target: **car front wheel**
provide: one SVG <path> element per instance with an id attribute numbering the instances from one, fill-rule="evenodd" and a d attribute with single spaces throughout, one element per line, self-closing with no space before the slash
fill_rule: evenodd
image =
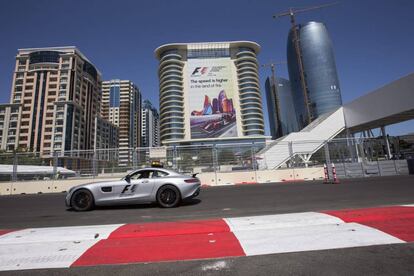
<path id="1" fill-rule="evenodd" d="M 76 211 L 86 211 L 91 210 L 94 206 L 94 199 L 92 194 L 89 190 L 83 189 L 81 189 L 74 192 L 71 198 L 71 207 Z"/>
<path id="2" fill-rule="evenodd" d="M 175 207 L 179 204 L 181 200 L 181 196 L 179 191 L 175 186 L 171 185 L 165 185 L 160 188 L 157 193 L 157 197 L 156 198 L 159 205 L 164 208 L 170 208 Z"/>

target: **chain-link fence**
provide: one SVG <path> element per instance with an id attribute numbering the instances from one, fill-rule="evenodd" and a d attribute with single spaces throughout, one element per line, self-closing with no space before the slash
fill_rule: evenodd
<path id="1" fill-rule="evenodd" d="M 337 139 L 329 141 L 293 141 L 287 142 L 279 141 L 268 143 L 245 143 L 162 147 L 158 148 L 109 149 L 45 152 L 8 152 L 0 153 L 0 181 L 43 180 L 74 178 L 105 178 L 122 177 L 129 171 L 150 166 L 155 161 L 162 163 L 164 167 L 185 173 L 223 172 L 267 170 L 290 168 L 321 167 L 325 164 L 335 163 L 339 176 L 347 177 L 400 174 L 407 174 L 409 169 L 406 159 L 414 159 L 414 144 L 399 141 L 390 137 L 388 145 L 383 138 Z"/>

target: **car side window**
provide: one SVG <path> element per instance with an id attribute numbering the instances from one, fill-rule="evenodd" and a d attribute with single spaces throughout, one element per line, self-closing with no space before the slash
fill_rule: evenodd
<path id="1" fill-rule="evenodd" d="M 147 171 L 140 171 L 133 174 L 132 173 L 130 178 L 133 180 L 141 179 L 145 179 L 150 178 L 150 171 L 146 170 Z"/>
<path id="2" fill-rule="evenodd" d="M 168 176 L 168 174 L 162 171 L 154 170 L 152 174 L 151 178 L 156 178 L 165 177 L 167 174 Z"/>

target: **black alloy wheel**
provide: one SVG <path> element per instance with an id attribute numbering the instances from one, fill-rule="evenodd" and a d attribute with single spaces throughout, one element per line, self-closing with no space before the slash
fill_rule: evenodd
<path id="1" fill-rule="evenodd" d="M 157 201 L 160 206 L 164 208 L 170 208 L 175 207 L 179 204 L 181 200 L 181 196 L 179 191 L 175 186 L 171 185 L 165 185 L 160 188 L 157 193 Z"/>
<path id="2" fill-rule="evenodd" d="M 74 192 L 71 198 L 71 207 L 76 211 L 86 211 L 91 210 L 94 206 L 94 199 L 92 194 L 89 190 L 83 189 L 81 189 Z"/>

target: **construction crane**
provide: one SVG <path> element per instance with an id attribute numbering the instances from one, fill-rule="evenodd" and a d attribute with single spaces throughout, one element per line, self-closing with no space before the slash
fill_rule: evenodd
<path id="1" fill-rule="evenodd" d="M 293 34 L 293 43 L 295 48 L 300 75 L 300 80 L 305 102 L 306 110 L 307 114 L 308 124 L 310 124 L 313 119 L 314 114 L 311 108 L 311 104 L 308 93 L 308 88 L 306 83 L 303 62 L 300 45 L 300 40 L 296 23 L 295 14 L 301 13 L 310 11 L 324 8 L 339 4 L 339 2 L 330 3 L 316 6 L 302 8 L 289 8 L 288 11 L 273 15 L 273 18 L 276 19 L 287 16 L 290 16 L 290 21 L 292 26 Z"/>
<path id="2" fill-rule="evenodd" d="M 276 73 L 275 74 L 276 69 L 276 65 L 286 64 L 288 62 L 284 61 L 281 61 L 277 62 L 272 62 L 267 64 L 263 64 L 260 66 L 265 67 L 270 67 L 272 75 L 271 76 L 272 79 L 271 84 L 271 90 L 273 91 L 272 95 L 274 95 L 275 99 L 276 114 L 277 122 L 276 120 L 277 126 L 277 133 L 281 136 L 283 136 L 283 132 L 281 122 L 280 113 L 280 104 L 278 90 L 277 86 Z"/>

